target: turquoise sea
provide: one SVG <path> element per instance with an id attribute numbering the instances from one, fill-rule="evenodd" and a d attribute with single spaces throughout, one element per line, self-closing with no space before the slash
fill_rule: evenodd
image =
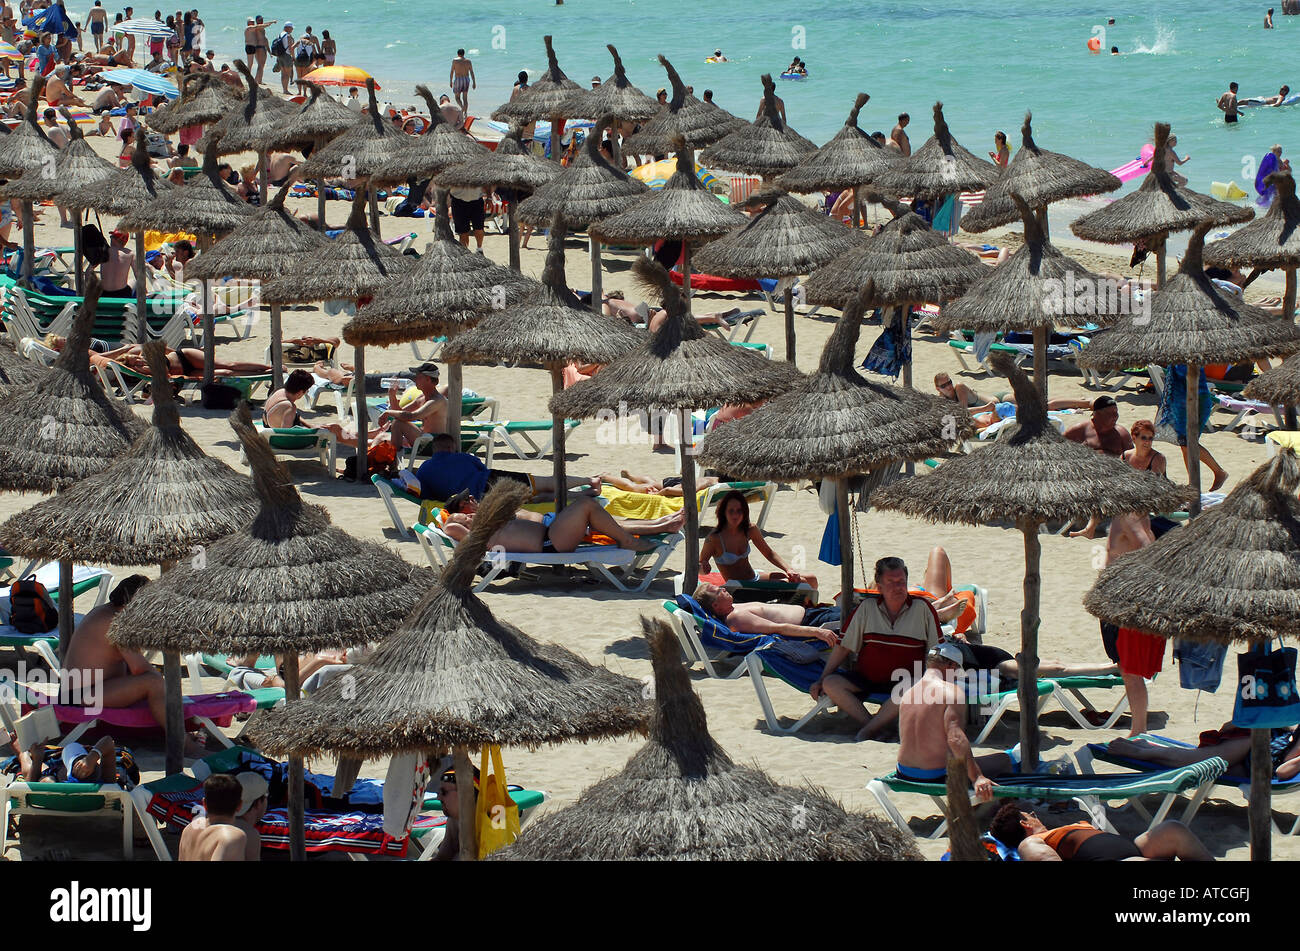
<path id="1" fill-rule="evenodd" d="M 1076 0 L 925 0 L 913 3 L 848 0 L 580 0 L 478 0 L 457 4 L 427 0 L 274 0 L 268 4 L 207 0 L 200 5 L 209 45 L 223 60 L 242 54 L 242 25 L 250 13 L 331 32 L 339 45 L 339 62 L 368 69 L 384 87 L 381 98 L 398 104 L 414 102 L 413 84 L 426 81 L 436 93 L 448 90 L 448 63 L 460 45 L 470 51 L 480 86 L 470 95 L 471 112 L 484 116 L 505 99 L 519 69 L 535 75 L 546 67 L 542 34 L 553 34 L 561 66 L 580 85 L 613 71 L 605 43 L 618 46 L 632 81 L 649 94 L 667 82 L 655 56 L 665 54 L 698 93 L 710 87 L 720 105 L 751 119 L 761 94 L 761 73 L 779 74 L 796 54 L 810 64 L 806 82 L 777 81 L 792 127 L 819 143 L 835 134 L 859 90 L 872 95 L 860 121 L 866 129 L 888 131 L 900 111 L 911 113 L 914 147 L 929 137 L 932 104 L 942 99 L 949 124 L 960 143 L 982 156 L 991 148 L 994 130 L 1005 130 L 1015 148 L 1024 111 L 1032 110 L 1038 143 L 1109 169 L 1135 158 L 1156 120 L 1171 122 L 1191 185 L 1205 192 L 1213 181 L 1235 180 L 1250 191 L 1255 162 L 1274 142 L 1300 144 L 1300 107 L 1254 111 L 1235 126 L 1225 126 L 1214 102 L 1231 79 L 1240 82 L 1242 97 L 1274 93 L 1283 82 L 1300 90 L 1300 75 L 1291 67 L 1300 38 L 1300 17 L 1277 16 L 1274 31 L 1262 29 L 1267 2 L 1128 2 L 1110 7 Z M 1122 56 L 1089 54 L 1085 44 L 1096 30 L 1104 50 L 1119 46 Z M 717 46 L 732 62 L 705 64 Z"/>

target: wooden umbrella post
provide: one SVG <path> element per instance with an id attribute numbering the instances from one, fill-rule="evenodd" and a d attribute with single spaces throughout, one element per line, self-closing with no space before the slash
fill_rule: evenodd
<path id="1" fill-rule="evenodd" d="M 896 319 L 900 322 L 901 333 L 910 340 L 910 318 L 908 312 L 909 304 L 905 304 L 896 308 Z M 910 389 L 913 385 L 913 365 L 910 357 L 903 365 L 903 386 Z M 906 476 L 911 477 L 915 474 L 915 463 L 908 459 L 904 469 Z"/>
<path id="2" fill-rule="evenodd" d="M 563 118 L 553 114 L 550 118 L 549 145 L 551 160 L 558 163 L 561 161 L 560 144 L 560 133 L 559 128 Z"/>
<path id="3" fill-rule="evenodd" d="M 76 296 L 84 296 L 84 255 L 82 241 L 82 228 L 83 224 L 82 211 L 78 209 L 73 212 L 74 230 L 74 288 Z"/>
<path id="4" fill-rule="evenodd" d="M 589 230 L 589 242 L 591 265 L 591 292 L 590 309 L 597 315 L 603 315 L 603 281 L 601 247 L 601 242 L 591 235 Z"/>
<path id="5" fill-rule="evenodd" d="M 1020 705 L 1021 773 L 1030 773 L 1036 771 L 1039 754 L 1037 674 L 1039 663 L 1038 651 L 1039 610 L 1041 587 L 1040 567 L 1041 551 L 1037 522 L 1023 522 L 1021 528 L 1024 537 L 1025 573 L 1023 585 L 1024 604 L 1021 616 L 1022 649 L 1018 657 L 1019 673 L 1018 693 Z"/>
<path id="6" fill-rule="evenodd" d="M 1156 290 L 1162 289 L 1165 283 L 1166 271 L 1166 255 L 1167 235 L 1161 234 L 1157 240 L 1155 248 L 1157 271 Z"/>
<path id="7" fill-rule="evenodd" d="M 508 215 L 509 267 L 519 273 L 521 268 L 519 225 L 517 217 L 517 208 L 518 200 L 512 193 L 512 198 L 507 203 Z"/>
<path id="8" fill-rule="evenodd" d="M 59 634 L 58 655 L 60 662 L 64 661 L 73 634 L 75 617 L 73 608 L 74 602 L 73 563 L 71 559 L 59 559 L 59 615 L 58 626 Z"/>
<path id="9" fill-rule="evenodd" d="M 468 754 L 468 748 L 464 746 L 456 746 L 453 751 L 453 765 L 455 772 L 458 797 L 458 819 L 460 843 L 460 859 L 466 861 L 476 860 L 478 856 L 475 819 L 476 815 L 476 795 L 473 783 L 473 767 Z"/>
<path id="10" fill-rule="evenodd" d="M 149 340 L 147 314 L 147 286 L 145 260 L 144 231 L 136 231 L 135 240 L 136 249 L 135 253 L 137 320 L 137 340 L 141 345 Z"/>
<path id="11" fill-rule="evenodd" d="M 376 238 L 381 238 L 381 232 L 377 199 L 377 189 L 372 185 L 368 187 L 368 197 L 370 216 L 370 227 Z"/>
<path id="12" fill-rule="evenodd" d="M 268 170 L 269 156 L 267 150 L 262 150 L 259 154 L 259 166 L 258 170 L 259 184 L 259 207 L 266 207 L 268 196 L 269 184 L 268 180 L 269 176 Z"/>
<path id="13" fill-rule="evenodd" d="M 279 390 L 283 385 L 283 350 L 281 308 L 280 304 L 271 304 L 270 309 L 270 321 L 272 377 L 272 384 L 273 390 Z"/>
<path id="14" fill-rule="evenodd" d="M 1186 370 L 1186 462 L 1190 488 L 1194 491 L 1194 497 L 1190 502 L 1188 510 L 1190 519 L 1200 514 L 1201 506 L 1200 496 L 1201 492 L 1199 430 L 1199 365 L 1188 364 Z"/>
<path id="15" fill-rule="evenodd" d="M 456 362 L 448 362 L 448 382 L 446 431 L 452 436 L 456 450 L 459 451 L 462 427 L 463 377 L 463 364 Z"/>
<path id="16" fill-rule="evenodd" d="M 365 346 L 355 346 L 354 351 L 354 368 L 353 375 L 356 404 L 357 445 L 356 464 L 354 475 L 356 482 L 368 481 L 367 459 L 368 439 L 368 408 L 366 398 L 364 355 Z"/>
<path id="17" fill-rule="evenodd" d="M 1048 372 L 1047 368 L 1048 356 L 1049 329 L 1045 326 L 1036 326 L 1033 333 L 1034 341 L 1034 362 L 1033 373 L 1035 385 L 1045 404 L 1048 398 Z"/>
<path id="18" fill-rule="evenodd" d="M 865 227 L 865 222 L 862 202 L 860 196 L 861 186 L 855 186 L 854 191 L 853 214 L 853 229 Z"/>
<path id="19" fill-rule="evenodd" d="M 839 534 L 841 565 L 841 613 L 842 623 L 846 624 L 853 608 L 854 582 L 854 554 L 852 542 L 851 515 L 848 496 L 847 477 L 842 477 L 836 480 L 836 511 Z"/>
<path id="20" fill-rule="evenodd" d="M 683 592 L 693 593 L 698 583 L 699 565 L 699 515 L 696 485 L 696 476 L 692 434 L 692 418 L 690 409 L 680 410 L 681 430 L 679 438 L 683 499 L 683 507 L 685 514 L 685 565 L 683 577 Z"/>
<path id="21" fill-rule="evenodd" d="M 1296 304 L 1297 292 L 1297 279 L 1295 267 L 1287 267 L 1285 271 L 1285 286 L 1283 299 L 1282 318 L 1288 323 L 1293 322 Z"/>
<path id="22" fill-rule="evenodd" d="M 34 271 L 33 261 L 35 246 L 34 235 L 33 202 L 24 199 L 21 203 L 23 219 L 23 264 L 21 272 L 21 279 L 25 287 L 30 287 Z"/>
<path id="23" fill-rule="evenodd" d="M 784 296 L 786 353 L 786 359 L 793 367 L 796 363 L 796 340 L 794 320 L 795 316 L 793 300 L 794 294 L 793 283 L 785 289 Z"/>
<path id="24" fill-rule="evenodd" d="M 682 268 L 683 284 L 683 292 L 686 302 L 688 315 L 692 313 L 691 308 L 692 293 L 691 282 L 691 250 L 689 241 L 683 240 Z"/>
<path id="25" fill-rule="evenodd" d="M 1250 857 L 1252 862 L 1271 861 L 1271 836 L 1272 828 L 1271 805 L 1272 763 L 1270 748 L 1271 731 L 1266 728 L 1250 729 L 1251 739 L 1251 751 L 1250 755 L 1251 769 L 1248 805 L 1250 844 Z"/>
<path id="26" fill-rule="evenodd" d="M 295 861 L 305 861 L 305 808 L 304 761 L 301 755 L 290 755 L 289 760 L 288 810 L 290 833 L 290 860 Z M 285 698 L 286 703 L 298 702 L 301 687 L 300 683 L 298 654 L 292 651 L 285 655 L 284 664 Z"/>
<path id="27" fill-rule="evenodd" d="M 203 382 L 205 386 L 214 382 L 215 376 L 215 323 L 212 311 L 210 296 L 211 283 L 206 279 L 201 282 L 204 363 Z M 210 245 L 210 238 L 206 236 L 200 236 L 200 245 L 202 250 L 206 251 Z"/>
<path id="28" fill-rule="evenodd" d="M 182 771 L 184 764 L 184 746 L 185 736 L 180 654 L 176 651 L 163 651 L 163 665 L 165 712 L 165 775 L 173 775 Z M 161 570 L 165 575 L 175 563 L 167 561 L 162 563 Z"/>
<path id="29" fill-rule="evenodd" d="M 567 502 L 566 441 L 565 418 L 561 415 L 552 415 L 553 439 L 553 474 L 555 485 L 555 510 L 557 514 L 562 511 Z M 563 392 L 563 371 L 560 364 L 556 363 L 549 366 L 553 395 Z"/>

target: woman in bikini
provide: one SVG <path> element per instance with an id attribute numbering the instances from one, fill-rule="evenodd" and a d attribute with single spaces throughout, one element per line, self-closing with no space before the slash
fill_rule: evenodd
<path id="1" fill-rule="evenodd" d="M 700 572 L 710 572 L 710 561 L 717 560 L 719 572 L 725 580 L 747 581 L 789 581 L 796 584 L 806 582 L 816 589 L 818 580 L 813 576 L 801 574 L 791 569 L 769 546 L 758 529 L 750 523 L 749 507 L 743 493 L 736 489 L 726 493 L 715 507 L 717 524 L 705 541 L 700 551 Z M 750 565 L 749 558 L 753 546 L 781 571 L 777 572 L 758 572 Z"/>
<path id="2" fill-rule="evenodd" d="M 580 497 L 569 501 L 560 513 L 537 513 L 522 509 L 489 539 L 489 546 L 508 552 L 533 553 L 565 553 L 575 551 L 588 535 L 597 534 L 612 538 L 619 547 L 636 551 L 647 551 L 656 547 L 656 543 L 639 537 L 643 535 L 677 532 L 685 521 L 683 511 L 657 520 L 617 520 L 608 514 L 594 498 Z M 469 535 L 478 506 L 472 495 L 449 500 L 442 528 L 449 537 L 458 542 Z"/>
<path id="3" fill-rule="evenodd" d="M 172 376 L 198 377 L 202 375 L 205 367 L 204 353 L 201 349 L 185 347 L 178 349 L 167 348 L 168 374 Z M 149 374 L 150 370 L 142 354 L 141 346 L 136 343 L 100 352 L 91 349 L 92 362 L 112 361 L 144 374 Z M 221 377 L 264 374 L 272 371 L 268 364 L 236 361 L 232 362 L 214 360 L 214 376 Z M 61 352 L 66 344 L 66 336 L 46 337 L 46 345 L 51 349 Z"/>

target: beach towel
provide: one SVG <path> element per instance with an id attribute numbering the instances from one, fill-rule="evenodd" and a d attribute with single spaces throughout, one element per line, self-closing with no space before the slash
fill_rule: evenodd
<path id="1" fill-rule="evenodd" d="M 1276 187 L 1265 183 L 1266 176 L 1277 170 L 1278 164 L 1277 156 L 1270 150 L 1265 155 L 1259 164 L 1255 180 L 1255 189 L 1259 197 L 1256 200 L 1256 204 L 1263 208 L 1269 206 L 1276 194 Z"/>
<path id="2" fill-rule="evenodd" d="M 861 366 L 868 371 L 896 379 L 902 371 L 903 366 L 911 362 L 912 346 L 910 331 L 911 315 L 904 315 L 903 321 L 895 318 L 883 330 L 872 346 Z"/>
<path id="3" fill-rule="evenodd" d="M 1157 437 L 1166 441 L 1175 441 L 1182 445 L 1186 445 L 1187 435 L 1186 402 L 1186 365 L 1173 365 L 1165 369 L 1165 386 L 1160 405 Z M 1198 390 L 1199 394 L 1199 433 L 1206 433 L 1208 420 L 1215 403 L 1202 367 L 1199 372 Z"/>
<path id="4" fill-rule="evenodd" d="M 819 561 L 831 565 L 837 566 L 841 564 L 839 523 L 837 510 L 833 510 L 828 517 L 827 523 L 824 530 L 818 557 Z"/>
<path id="5" fill-rule="evenodd" d="M 385 834 L 395 839 L 401 839 L 407 836 L 414 820 L 423 808 L 424 792 L 430 778 L 427 757 L 421 754 L 398 754 L 391 758 L 384 782 L 384 806 L 382 828 Z"/>

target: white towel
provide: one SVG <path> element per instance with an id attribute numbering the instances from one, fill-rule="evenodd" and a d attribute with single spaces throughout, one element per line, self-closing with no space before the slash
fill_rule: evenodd
<path id="1" fill-rule="evenodd" d="M 383 831 L 394 838 L 403 838 L 408 834 L 414 819 L 423 808 L 424 792 L 430 777 L 426 757 L 413 753 L 394 756 L 390 761 L 383 788 L 384 816 Z"/>

